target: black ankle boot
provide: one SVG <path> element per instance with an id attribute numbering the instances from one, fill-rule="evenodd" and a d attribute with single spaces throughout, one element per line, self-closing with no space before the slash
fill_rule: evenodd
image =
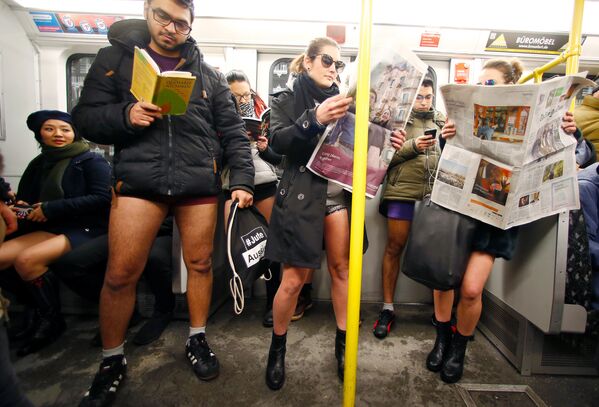
<path id="1" fill-rule="evenodd" d="M 272 340 L 269 352 L 266 374 L 266 382 L 268 387 L 272 390 L 278 390 L 282 388 L 285 380 L 285 364 L 286 342 L 286 333 L 283 335 L 276 335 L 273 331 Z"/>
<path id="2" fill-rule="evenodd" d="M 447 322 L 437 322 L 436 328 L 437 334 L 435 343 L 433 348 L 428 355 L 426 362 L 426 366 L 429 371 L 438 372 L 442 369 L 444 358 L 448 351 L 451 341 L 452 334 L 451 325 L 451 321 Z"/>
<path id="3" fill-rule="evenodd" d="M 11 321 L 11 325 L 9 325 L 8 333 L 9 339 L 17 341 L 31 337 L 35 331 L 38 324 L 39 317 L 38 312 L 36 308 L 32 306 L 27 306 L 23 314 L 22 318 L 22 322 L 20 326 L 12 326 L 12 319 Z"/>
<path id="4" fill-rule="evenodd" d="M 346 331 L 340 330 L 338 327 L 336 331 L 335 348 L 335 356 L 337 360 L 337 371 L 339 379 L 342 381 L 344 380 L 344 366 L 345 358 L 346 336 Z"/>
<path id="5" fill-rule="evenodd" d="M 28 287 L 34 299 L 39 310 L 39 323 L 35 331 L 28 341 L 17 351 L 17 356 L 23 356 L 36 351 L 54 342 L 66 329 L 66 325 L 60 313 L 60 303 L 58 293 L 57 283 L 54 278 L 49 275 L 49 272 L 28 283 Z"/>
<path id="6" fill-rule="evenodd" d="M 460 380 L 463 374 L 464 360 L 467 345 L 469 340 L 469 336 L 463 336 L 457 330 L 451 339 L 451 343 L 441 370 L 441 379 L 447 383 L 454 383 Z"/>

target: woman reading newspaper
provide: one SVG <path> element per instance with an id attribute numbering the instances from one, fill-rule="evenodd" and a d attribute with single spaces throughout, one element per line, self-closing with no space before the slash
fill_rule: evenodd
<path id="1" fill-rule="evenodd" d="M 343 379 L 347 300 L 349 249 L 349 194 L 337 185 L 315 175 L 306 169 L 306 165 L 327 124 L 345 116 L 353 99 L 340 94 L 335 80 L 343 68 L 338 43 L 328 38 L 317 38 L 311 41 L 305 52 L 292 61 L 290 69 L 295 75 L 285 90 L 276 95 L 271 106 L 271 145 L 274 150 L 287 157 L 282 179 L 278 187 L 271 219 L 270 234 L 266 250 L 266 257 L 283 265 L 282 281 L 274 300 L 273 311 L 274 325 L 266 372 L 266 384 L 273 390 L 278 390 L 283 386 L 285 378 L 285 360 L 287 329 L 296 306 L 298 295 L 311 269 L 319 269 L 321 265 L 321 254 L 324 242 L 331 281 L 331 294 L 337 327 L 335 343 L 335 352 L 339 377 Z M 403 134 L 396 132 L 391 139 L 394 148 L 401 148 L 404 138 Z"/>
<path id="2" fill-rule="evenodd" d="M 513 255 L 517 241 L 518 227 L 503 230 L 482 222 L 478 221 L 471 252 L 460 288 L 460 297 L 457 308 L 457 329 L 452 333 L 450 318 L 454 299 L 454 290 L 442 291 L 434 290 L 434 310 L 437 321 L 437 337 L 433 348 L 427 358 L 426 365 L 429 370 L 436 372 L 440 371 L 441 379 L 448 383 L 456 383 L 462 376 L 467 344 L 475 329 L 480 317 L 482 308 L 482 292 L 497 256 L 509 260 Z M 521 76 L 523 69 L 522 64 L 517 60 L 496 59 L 488 61 L 483 67 L 478 84 L 487 86 L 515 84 Z M 561 127 L 568 134 L 574 134 L 577 128 L 571 112 L 563 116 Z M 456 135 L 455 123 L 449 119 L 441 131 L 442 138 L 446 140 Z"/>

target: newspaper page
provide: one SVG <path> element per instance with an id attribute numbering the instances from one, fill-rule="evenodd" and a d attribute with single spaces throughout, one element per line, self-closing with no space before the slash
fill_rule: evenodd
<path id="1" fill-rule="evenodd" d="M 565 133 L 560 126 L 562 118 L 579 89 L 593 84 L 581 74 L 557 78 L 538 84 L 525 85 L 487 86 L 447 85 L 441 88 L 448 114 L 456 124 L 456 136 L 449 140 L 441 156 L 431 198 L 435 203 L 503 229 L 523 224 L 570 209 L 579 209 L 579 203 L 575 156 L 576 141 L 574 137 Z"/>
<path id="2" fill-rule="evenodd" d="M 371 198 L 375 196 L 385 176 L 387 168 L 395 152 L 390 142 L 391 131 L 404 128 L 408 119 L 420 85 L 428 68 L 417 56 L 408 50 L 387 47 L 374 49 L 372 55 L 372 65 L 370 83 L 370 105 L 368 140 L 366 197 Z M 349 113 L 335 122 L 328 125 L 312 155 L 306 167 L 314 173 L 341 186 L 348 191 L 352 192 L 355 119 L 354 113 Z M 347 80 L 349 87 L 348 95 L 355 96 L 355 75 L 350 75 Z M 355 111 L 355 107 L 350 108 L 350 112 Z"/>

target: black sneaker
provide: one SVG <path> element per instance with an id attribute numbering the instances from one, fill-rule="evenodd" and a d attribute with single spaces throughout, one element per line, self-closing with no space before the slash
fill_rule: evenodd
<path id="1" fill-rule="evenodd" d="M 191 364 L 194 371 L 198 378 L 205 381 L 211 380 L 215 378 L 219 375 L 219 362 L 214 352 L 210 348 L 206 340 L 204 333 L 199 333 L 188 338 L 185 349 L 186 355 Z"/>
<path id="2" fill-rule="evenodd" d="M 378 319 L 375 323 L 373 327 L 373 332 L 374 336 L 380 339 L 384 339 L 388 334 L 394 321 L 395 317 L 394 311 L 386 310 L 382 310 L 379 315 Z"/>
<path id="3" fill-rule="evenodd" d="M 116 393 L 120 385 L 126 377 L 127 363 L 124 355 L 117 355 L 103 359 L 98 372 L 95 376 L 91 386 L 84 396 L 83 400 L 80 402 L 79 407 L 102 407 L 111 405 L 115 399 Z"/>

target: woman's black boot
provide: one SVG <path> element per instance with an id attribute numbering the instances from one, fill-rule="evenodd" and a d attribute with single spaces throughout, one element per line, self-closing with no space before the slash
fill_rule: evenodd
<path id="1" fill-rule="evenodd" d="M 17 352 L 17 356 L 23 356 L 37 351 L 55 341 L 66 329 L 66 325 L 60 313 L 60 301 L 58 295 L 57 281 L 46 272 L 44 275 L 28 283 L 28 287 L 36 303 L 39 310 L 39 322 L 35 331 L 31 337 Z"/>
<path id="2" fill-rule="evenodd" d="M 450 321 L 446 322 L 437 322 L 436 327 L 437 334 L 435 343 L 433 348 L 426 359 L 426 366 L 429 371 L 438 372 L 442 369 L 444 358 L 448 351 L 451 341 L 452 336 L 451 323 Z"/>
<path id="3" fill-rule="evenodd" d="M 461 335 L 456 329 L 456 331 L 451 340 L 448 353 L 443 364 L 441 372 L 441 379 L 447 383 L 454 383 L 460 380 L 463 374 L 464 360 L 467 345 L 470 337 Z"/>
<path id="4" fill-rule="evenodd" d="M 335 356 L 337 360 L 337 371 L 339 379 L 342 381 L 344 380 L 344 366 L 345 358 L 346 336 L 346 331 L 340 330 L 338 327 L 336 331 L 335 348 Z"/>
<path id="5" fill-rule="evenodd" d="M 268 357 L 268 361 L 266 373 L 266 382 L 268 387 L 272 390 L 278 390 L 282 388 L 285 380 L 285 364 L 286 342 L 286 333 L 282 335 L 276 335 L 273 331 L 271 344 Z"/>
<path id="6" fill-rule="evenodd" d="M 17 327 L 10 326 L 8 333 L 9 339 L 17 341 L 31 337 L 35 331 L 38 324 L 38 311 L 35 307 L 31 306 L 26 306 L 22 317 L 22 321 L 21 326 Z"/>

